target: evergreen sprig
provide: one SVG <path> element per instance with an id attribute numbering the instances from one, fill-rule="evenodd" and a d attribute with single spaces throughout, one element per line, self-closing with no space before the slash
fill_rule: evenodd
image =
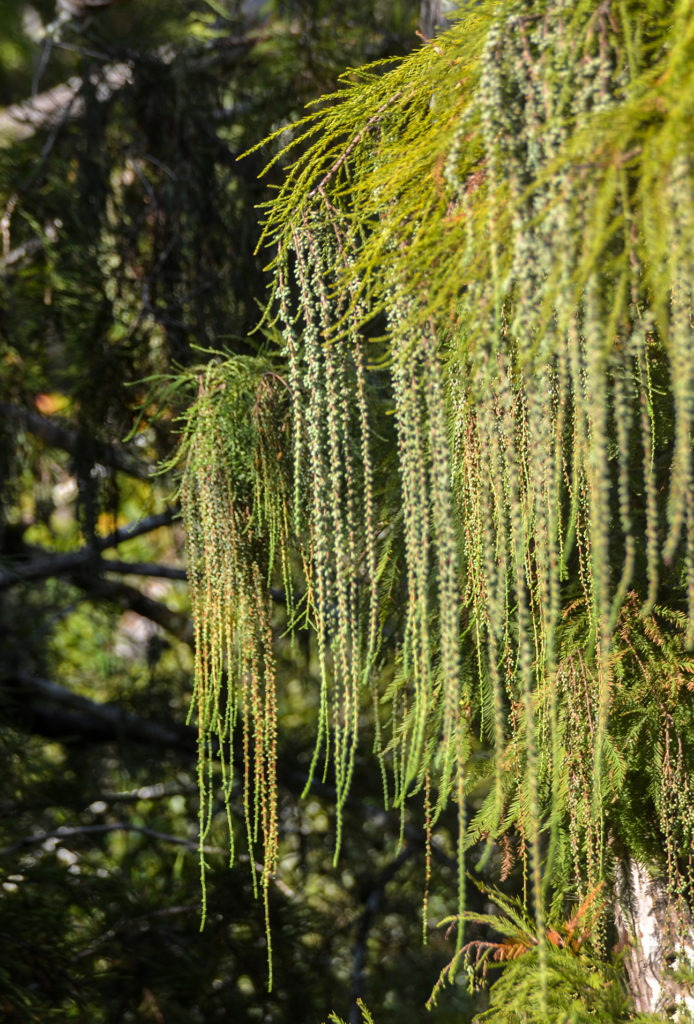
<path id="1" fill-rule="evenodd" d="M 276 458 L 249 457 L 260 445 L 257 417 L 244 417 L 206 379 L 191 421 L 184 489 L 199 642 L 198 705 L 207 752 L 214 729 L 226 738 L 232 717 L 221 697 L 228 665 L 243 682 L 242 720 L 254 723 L 256 811 L 248 813 L 251 837 L 261 824 L 274 850 L 272 681 L 270 628 L 259 584 L 273 571 L 256 549 L 280 551 L 285 573 L 291 556 L 302 565 L 322 682 L 314 773 L 322 751 L 333 763 L 340 815 L 352 777 L 364 690 L 392 731 L 388 742 L 377 722 L 377 755 L 391 764 L 396 804 L 434 784 L 437 800 L 427 811 L 427 828 L 450 802 L 458 807 L 460 879 L 457 924 L 464 923 L 465 849 L 517 832 L 529 876 L 541 1014 L 550 1013 L 559 953 L 548 942 L 547 920 L 569 895 L 583 900 L 610 874 L 615 835 L 627 836 L 626 821 L 655 806 L 671 885 L 685 901 L 692 898 L 690 869 L 681 866 L 692 837 L 691 812 L 667 796 L 689 792 L 692 753 L 664 698 L 644 703 L 638 722 L 625 709 L 657 661 L 660 687 L 681 688 L 694 631 L 694 510 L 692 485 L 694 177 L 692 163 L 694 13 L 688 1 L 506 0 L 478 4 L 448 31 L 400 63 L 347 73 L 343 88 L 292 129 L 285 182 L 268 208 L 264 239 L 273 249 L 274 292 L 270 309 L 283 334 L 288 429 L 275 436 Z M 398 668 L 379 699 L 376 666 L 395 578 L 383 562 L 394 562 L 404 591 Z M 466 820 L 469 760 L 479 730 L 489 745 L 492 789 L 475 818 Z M 624 779 L 645 763 L 634 738 L 640 730 L 657 753 L 646 765 L 648 781 L 623 817 L 616 806 Z M 378 484 L 374 452 L 383 429 L 395 431 L 381 465 L 397 473 L 397 487 Z M 604 916 L 590 925 L 596 951 L 604 948 Z M 665 593 L 668 610 L 653 611 L 657 595 Z M 252 502 L 238 498 L 248 478 Z"/>

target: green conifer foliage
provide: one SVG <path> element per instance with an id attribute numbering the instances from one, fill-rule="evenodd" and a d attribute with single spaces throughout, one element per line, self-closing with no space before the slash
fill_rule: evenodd
<path id="1" fill-rule="evenodd" d="M 273 837 L 271 646 L 262 588 L 276 551 L 305 569 L 306 612 L 315 628 L 322 689 L 315 767 L 323 750 L 332 760 L 340 808 L 349 789 L 363 698 L 370 690 L 387 730 L 377 725 L 376 753 L 392 770 L 394 803 L 432 786 L 437 793 L 426 826 L 451 801 L 459 811 L 460 888 L 457 921 L 463 922 L 464 855 L 476 843 L 515 829 L 522 840 L 544 1003 L 555 959 L 546 937 L 567 895 L 585 901 L 609 875 L 614 840 L 649 858 L 659 849 L 674 893 L 692 899 L 690 782 L 692 765 L 687 649 L 694 639 L 694 510 L 692 486 L 694 213 L 692 127 L 694 96 L 694 13 L 690 0 L 507 0 L 464 6 L 454 27 L 401 62 L 348 72 L 342 89 L 292 129 L 285 182 L 267 211 L 265 241 L 274 249 L 275 288 L 267 318 L 282 331 L 281 363 L 287 387 L 268 388 L 269 421 L 289 424 L 273 434 L 276 458 L 253 459 L 248 497 L 239 498 L 236 450 L 257 451 L 261 429 L 205 387 L 191 415 L 184 489 L 199 639 L 198 704 L 205 751 L 236 717 L 225 694 L 238 692 L 245 736 L 252 722 L 257 810 L 249 810 L 250 827 Z M 405 596 L 397 667 L 387 692 L 379 695 L 377 664 L 397 573 Z M 486 744 L 490 793 L 472 820 L 465 820 L 471 750 L 481 734 Z M 604 915 L 595 914 L 590 929 L 598 952 L 604 941 Z M 386 431 L 395 431 L 391 452 L 378 448 Z M 659 824 L 643 825 L 653 807 Z"/>
<path id="2" fill-rule="evenodd" d="M 222 787 L 227 806 L 237 777 L 237 763 L 240 759 L 248 849 L 263 848 L 262 892 L 267 913 L 268 886 L 277 863 L 277 811 L 276 766 L 277 722 L 273 641 L 267 585 L 276 562 L 286 581 L 290 577 L 287 557 L 288 513 L 287 480 L 280 463 L 283 425 L 277 414 L 280 403 L 270 399 L 276 389 L 286 387 L 270 368 L 240 357 L 229 364 L 211 363 L 198 379 L 198 399 L 185 434 L 186 465 L 181 495 L 189 554 L 188 570 L 195 627 L 195 706 L 199 728 L 198 763 L 201 865 L 204 879 L 203 848 L 213 814 L 212 764 L 217 759 L 221 765 Z M 234 831 L 229 822 L 232 861 L 234 854 Z M 239 759 L 234 743 L 243 748 Z"/>

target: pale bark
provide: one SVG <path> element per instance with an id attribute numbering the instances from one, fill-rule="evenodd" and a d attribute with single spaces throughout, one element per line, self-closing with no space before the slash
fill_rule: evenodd
<path id="1" fill-rule="evenodd" d="M 84 84 L 82 78 L 73 75 L 67 82 L 59 84 L 45 92 L 0 110 L 0 145 L 8 145 L 31 136 L 38 130 L 59 125 L 65 121 L 78 119 L 84 113 L 84 101 L 80 94 Z M 89 77 L 97 90 L 97 98 L 102 102 L 106 102 L 116 92 L 133 81 L 133 70 L 130 64 L 122 62 L 105 66 L 99 74 Z"/>
<path id="2" fill-rule="evenodd" d="M 425 39 L 431 39 L 439 31 L 445 30 L 451 24 L 447 16 L 455 9 L 455 4 L 448 0 L 421 0 L 420 7 L 419 29 L 421 36 Z"/>
<path id="3" fill-rule="evenodd" d="M 694 993 L 690 986 L 675 979 L 671 971 L 683 960 L 694 966 L 694 924 L 686 907 L 670 897 L 665 880 L 650 873 L 644 865 L 629 856 L 619 863 L 617 872 L 618 902 L 614 915 L 620 944 L 626 948 L 625 966 L 637 1012 L 664 1014 L 674 1021 L 682 1022 L 694 1019 Z"/>

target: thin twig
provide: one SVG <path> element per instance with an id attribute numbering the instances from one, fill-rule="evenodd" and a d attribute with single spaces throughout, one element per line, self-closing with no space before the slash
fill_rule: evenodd
<path id="1" fill-rule="evenodd" d="M 346 148 L 314 189 L 308 193 L 308 198 L 312 198 L 322 190 L 339 169 L 373 124 L 377 123 L 382 113 L 402 96 L 404 90 L 399 90 L 387 99 L 364 125 L 362 129 L 355 135 Z"/>
<path id="2" fill-rule="evenodd" d="M 197 853 L 201 850 L 205 853 L 223 855 L 228 856 L 228 851 L 219 847 L 205 846 L 201 848 L 197 839 L 189 839 L 164 833 L 147 827 L 125 822 L 68 827 L 62 826 L 54 830 L 32 834 L 0 849 L 0 856 L 6 855 L 28 846 L 40 844 L 55 838 L 61 843 L 68 839 L 83 835 L 102 834 L 121 831 L 136 833 L 155 840 L 183 847 Z"/>

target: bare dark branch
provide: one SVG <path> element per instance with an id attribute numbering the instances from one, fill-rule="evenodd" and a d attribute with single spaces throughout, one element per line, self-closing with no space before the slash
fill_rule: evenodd
<path id="1" fill-rule="evenodd" d="M 163 603 L 148 597 L 136 588 L 122 582 L 103 579 L 83 572 L 70 574 L 70 581 L 85 591 L 89 598 L 95 600 L 107 600 L 124 610 L 131 611 L 157 624 L 178 639 L 192 647 L 194 639 L 193 625 L 188 615 L 173 610 Z"/>
<path id="2" fill-rule="evenodd" d="M 0 402 L 0 415 L 20 425 L 50 446 L 72 452 L 81 447 L 85 448 L 85 440 L 93 454 L 94 462 L 107 466 L 139 479 L 150 479 L 154 471 L 154 467 L 144 463 L 136 456 L 126 449 L 90 438 L 86 439 L 81 433 L 60 417 L 46 417 L 29 409 L 22 408 L 7 402 Z"/>
<path id="3" fill-rule="evenodd" d="M 96 537 L 94 542 L 75 551 L 62 554 L 44 553 L 36 554 L 42 550 L 35 548 L 30 549 L 33 556 L 31 560 L 0 573 L 0 591 L 22 582 L 72 574 L 89 566 L 92 573 L 98 573 L 100 563 L 95 557 L 99 552 L 171 524 L 177 513 L 173 508 L 163 513 L 150 516 L 140 521 L 118 529 L 103 538 Z"/>
<path id="4" fill-rule="evenodd" d="M 200 846 L 197 839 L 188 839 L 164 833 L 142 826 L 127 822 L 117 822 L 69 827 L 60 827 L 55 830 L 29 835 L 5 847 L 0 849 L 0 856 L 9 854 L 25 847 L 44 843 L 50 839 L 58 839 L 61 843 L 68 839 L 84 835 L 102 834 L 112 832 L 130 832 L 137 833 L 152 839 L 184 847 L 196 853 L 200 851 Z M 202 849 L 204 853 L 217 854 L 227 854 L 224 849 L 205 845 Z"/>
<path id="5" fill-rule="evenodd" d="M 97 742 L 119 741 L 142 743 L 192 753 L 196 750 L 197 734 L 194 728 L 175 724 L 165 725 L 158 721 L 150 720 L 124 710 L 115 704 L 95 702 L 51 681 L 21 672 L 14 672 L 4 680 L 0 689 L 5 707 L 11 719 L 39 734 L 66 741 Z"/>
<path id="6" fill-rule="evenodd" d="M 127 574 L 185 581 L 187 577 L 187 572 L 185 568 L 151 563 L 137 563 L 125 561 L 102 559 L 99 564 L 100 568 L 104 571 L 112 573 Z"/>

